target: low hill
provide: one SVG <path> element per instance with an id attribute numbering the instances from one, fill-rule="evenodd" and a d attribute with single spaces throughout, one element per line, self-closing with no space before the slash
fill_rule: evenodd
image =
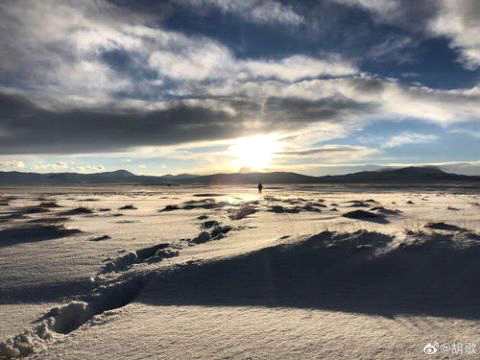
<path id="1" fill-rule="evenodd" d="M 480 176 L 471 176 L 448 173 L 436 167 L 407 167 L 403 168 L 385 169 L 374 171 L 367 171 L 335 176 L 325 176 L 317 178 L 319 182 L 326 183 L 400 183 L 404 184 L 409 183 L 432 183 L 455 182 L 473 182 L 480 181 Z"/>
<path id="2" fill-rule="evenodd" d="M 235 184 L 251 184 L 261 182 L 267 184 L 302 184 L 328 183 L 340 184 L 359 183 L 430 184 L 454 182 L 480 182 L 480 176 L 468 176 L 449 173 L 434 167 L 407 167 L 398 169 L 386 169 L 375 171 L 366 171 L 343 175 L 315 177 L 289 172 L 226 173 L 207 175 L 193 175 L 189 174 L 156 176 L 140 176 L 125 170 L 119 170 L 111 172 L 104 172 L 91 174 L 69 173 L 49 173 L 45 174 L 21 172 L 0 172 L 0 185 L 6 186 L 27 185 L 81 185 L 114 184 L 161 185 L 191 184 L 208 185 Z"/>

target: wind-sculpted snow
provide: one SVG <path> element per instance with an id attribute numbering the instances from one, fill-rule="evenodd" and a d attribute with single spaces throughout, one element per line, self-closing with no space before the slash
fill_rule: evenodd
<path id="1" fill-rule="evenodd" d="M 424 226 L 427 228 L 428 228 L 436 230 L 455 231 L 467 231 L 467 230 L 463 228 L 456 225 L 448 224 L 443 222 L 439 222 L 437 223 L 429 223 Z"/>
<path id="2" fill-rule="evenodd" d="M 59 213 L 59 215 L 77 215 L 92 214 L 93 212 L 93 210 L 85 207 L 78 207 L 76 208 L 64 211 Z"/>
<path id="3" fill-rule="evenodd" d="M 230 204 L 224 201 L 219 202 L 212 198 L 207 198 L 200 200 L 190 200 L 183 203 L 179 205 L 173 204 L 175 205 L 168 205 L 159 211 L 161 212 L 165 212 L 179 210 L 207 209 L 217 209 L 222 208 Z"/>
<path id="4" fill-rule="evenodd" d="M 30 329 L 25 331 L 21 334 L 14 336 L 0 343 L 0 359 L 10 359 L 28 356 L 33 353 L 48 349 L 48 345 L 75 330 L 89 321 L 94 318 L 94 316 L 113 309 L 119 308 L 128 304 L 139 294 L 145 283 L 145 278 L 141 277 L 133 277 L 126 280 L 98 287 L 93 293 L 85 296 L 83 300 L 77 301 L 72 301 L 64 305 L 53 308 L 47 313 L 39 319 L 36 325 Z"/>
<path id="5" fill-rule="evenodd" d="M 429 323 L 434 316 L 451 325 L 463 321 L 473 333 L 480 318 L 478 285 L 480 249 L 478 195 L 457 195 L 442 193 L 370 193 L 280 189 L 257 195 L 256 188 L 243 190 L 216 188 L 166 188 L 154 193 L 136 189 L 127 194 L 109 188 L 104 195 L 95 188 L 77 193 L 2 196 L 5 204 L 0 209 L 0 308 L 8 327 L 1 329 L 0 360 L 32 355 L 36 359 L 132 358 L 181 358 L 180 354 L 201 358 L 236 358 L 255 357 L 288 359 L 294 357 L 339 358 L 348 342 L 370 343 L 366 358 L 385 357 L 386 335 L 402 344 L 407 339 L 411 350 L 417 343 L 414 326 L 383 329 L 384 323 L 412 317 Z M 287 346 L 291 352 L 278 352 L 268 344 Z M 322 356 L 328 346 L 338 357 Z M 142 343 L 129 343 L 130 338 L 139 335 Z M 427 333 L 438 334 L 438 329 L 432 326 Z M 256 341 L 260 332 L 266 341 Z"/>
<path id="6" fill-rule="evenodd" d="M 364 231 L 349 233 L 338 233 L 326 231 L 300 240 L 287 239 L 281 244 L 237 257 L 185 267 L 148 285 L 139 300 L 150 304 L 165 305 L 252 306 L 269 306 L 312 308 L 393 316 L 397 314 L 427 314 L 451 317 L 480 317 L 480 305 L 477 300 L 480 294 L 476 281 L 480 275 L 480 244 L 478 235 L 470 233 L 444 235 L 440 234 L 411 233 L 402 240 L 380 233 Z"/>
<path id="7" fill-rule="evenodd" d="M 60 208 L 61 206 L 56 203 L 58 202 L 52 201 L 42 201 L 39 205 L 39 207 L 44 208 L 51 208 L 49 209 L 56 208 Z"/>
<path id="8" fill-rule="evenodd" d="M 232 226 L 223 224 L 215 220 L 206 220 L 200 224 L 200 233 L 196 236 L 192 238 L 181 239 L 174 244 L 166 243 L 162 243 L 152 246 L 135 250 L 136 251 L 128 251 L 124 254 L 108 262 L 103 266 L 102 273 L 107 273 L 125 271 L 129 269 L 135 264 L 148 263 L 155 263 L 170 258 L 178 256 L 180 250 L 183 248 L 200 244 L 215 240 L 220 240 L 226 237 L 229 232 L 233 229 Z M 104 238 L 91 239 L 94 241 L 108 240 Z"/>
<path id="9" fill-rule="evenodd" d="M 127 270 L 133 265 L 138 263 L 147 262 L 158 262 L 166 258 L 174 257 L 178 255 L 178 251 L 171 248 L 170 244 L 163 243 L 150 247 L 144 248 L 134 251 L 130 251 L 123 255 L 105 264 L 102 271 L 104 273 L 123 271 Z"/>
<path id="10" fill-rule="evenodd" d="M 212 198 L 208 198 L 200 200 L 190 200 L 180 204 L 170 204 L 165 206 L 160 212 L 167 212 L 181 210 L 206 209 L 206 210 L 228 208 L 229 216 L 232 220 L 239 220 L 251 215 L 260 210 L 265 210 L 277 213 L 286 213 L 313 212 L 321 212 L 321 208 L 326 208 L 322 201 L 312 201 L 302 198 L 276 198 L 272 196 L 265 196 L 266 205 L 257 200 L 238 203 L 233 203 L 225 201 L 217 201 Z"/>
<path id="11" fill-rule="evenodd" d="M 229 218 L 232 220 L 240 220 L 247 217 L 248 216 L 254 214 L 259 210 L 256 206 L 249 204 L 244 204 L 238 209 L 232 209 L 229 213 Z"/>
<path id="12" fill-rule="evenodd" d="M 135 206 L 131 204 L 129 204 L 119 207 L 119 210 L 137 210 L 137 206 L 136 208 Z"/>
<path id="13" fill-rule="evenodd" d="M 28 207 L 14 208 L 0 214 L 0 222 L 7 222 L 14 219 L 26 219 L 28 215 L 35 214 L 46 213 L 50 212 L 50 208 L 42 206 L 26 206 Z"/>
<path id="14" fill-rule="evenodd" d="M 342 216 L 347 218 L 365 221 L 367 221 L 385 224 L 389 222 L 383 214 L 381 212 L 380 214 L 368 211 L 360 210 L 354 210 L 343 214 Z"/>
<path id="15" fill-rule="evenodd" d="M 62 238 L 68 236 L 79 234 L 81 230 L 75 229 L 68 229 L 61 225 L 32 224 L 28 225 L 23 225 L 5 229 L 0 231 L 0 247 L 12 246 L 18 244 L 30 242 L 42 241 Z"/>
<path id="16" fill-rule="evenodd" d="M 71 219 L 68 217 L 40 217 L 42 218 L 38 218 L 26 221 L 29 223 L 38 224 L 50 224 L 63 223 L 68 221 Z"/>
<path id="17" fill-rule="evenodd" d="M 100 284 L 89 294 L 80 299 L 52 309 L 41 318 L 33 328 L 0 344 L 0 356 L 6 359 L 23 356 L 42 350 L 61 336 L 89 323 L 95 316 L 109 310 L 124 306 L 135 300 L 146 304 L 168 305 L 253 306 L 315 308 L 375 314 L 422 313 L 427 312 L 449 316 L 474 316 L 478 308 L 475 298 L 480 295 L 476 285 L 480 270 L 477 260 L 480 255 L 480 243 L 474 236 L 461 233 L 446 235 L 409 232 L 401 242 L 396 243 L 393 236 L 363 230 L 350 233 L 323 232 L 298 239 L 285 238 L 279 244 L 240 256 L 142 272 L 127 272 L 112 281 Z M 130 263 L 149 259 L 169 247 L 167 243 L 144 249 L 123 256 L 122 261 Z M 439 271 L 449 282 L 440 284 L 437 275 Z M 465 265 L 471 270 L 467 274 L 461 270 Z M 214 223 L 211 228 L 219 227 Z"/>

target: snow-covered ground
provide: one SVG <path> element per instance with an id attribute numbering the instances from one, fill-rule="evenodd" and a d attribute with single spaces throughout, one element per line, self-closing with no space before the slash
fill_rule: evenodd
<path id="1" fill-rule="evenodd" d="M 27 356 L 36 359 L 337 359 L 395 359 L 480 357 L 480 291 L 478 285 L 480 271 L 480 194 L 471 190 L 414 188 L 403 191 L 391 191 L 387 189 L 296 186 L 268 187 L 261 196 L 251 187 L 116 187 L 35 188 L 0 188 L 0 342 L 0 359 Z M 424 354 L 424 347 L 430 343 L 429 349 L 436 354 Z"/>

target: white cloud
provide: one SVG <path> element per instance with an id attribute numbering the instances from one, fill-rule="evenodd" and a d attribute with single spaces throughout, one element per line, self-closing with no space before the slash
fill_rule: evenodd
<path id="1" fill-rule="evenodd" d="M 295 81 L 303 78 L 323 76 L 342 76 L 351 75 L 359 72 L 353 64 L 339 58 L 323 59 L 317 59 L 309 57 L 297 55 L 282 59 L 278 61 L 268 60 L 261 61 L 255 60 L 247 61 L 240 65 L 240 68 L 244 67 L 249 74 L 254 77 L 268 77 L 289 81 Z"/>
<path id="2" fill-rule="evenodd" d="M 105 171 L 105 167 L 102 165 L 76 165 L 72 167 L 71 166 L 71 170 L 75 172 L 84 173 L 90 173 L 101 172 Z"/>
<path id="3" fill-rule="evenodd" d="M 475 69 L 480 67 L 480 23 L 479 19 L 480 15 L 480 3 L 476 0 L 439 0 L 441 8 L 438 15 L 429 23 L 429 29 L 433 34 L 441 36 L 446 36 L 451 39 L 451 46 L 461 51 L 461 60 L 468 69 Z"/>
<path id="4" fill-rule="evenodd" d="M 91 99 L 104 100 L 110 91 L 121 91 L 131 85 L 128 80 L 119 76 L 99 59 L 100 50 L 116 48 L 120 42 L 122 47 L 132 47 L 131 43 L 136 39 L 123 33 L 113 20 L 119 21 L 117 8 L 104 1 L 87 1 L 75 3 L 76 7 L 69 3 L 54 0 L 28 1 L 6 2 L 0 4 L 0 14 L 3 31 L 10 34 L 0 38 L 1 59 L 0 69 L 16 77 L 19 84 L 28 84 L 29 90 L 39 97 L 53 99 L 58 98 L 57 102 L 62 102 L 63 98 L 86 97 Z M 104 20 L 100 14 L 108 14 Z"/>
<path id="5" fill-rule="evenodd" d="M 411 144 L 417 144 L 435 142 L 438 138 L 436 135 L 426 134 L 407 132 L 402 133 L 394 136 L 389 139 L 382 147 L 388 148 L 392 148 L 397 147 L 404 145 Z"/>
<path id="6" fill-rule="evenodd" d="M 32 167 L 33 170 L 39 172 L 58 172 L 65 171 L 69 169 L 69 165 L 65 162 L 60 161 L 53 163 L 49 163 L 41 162 L 33 164 Z"/>
<path id="7" fill-rule="evenodd" d="M 310 79 L 288 84 L 276 81 L 268 81 L 258 82 L 254 81 L 242 82 L 235 79 L 231 79 L 220 84 L 210 86 L 206 91 L 213 96 L 239 96 L 251 98 L 264 103 L 269 97 L 286 98 L 294 98 L 320 102 L 325 110 L 331 110 L 332 99 L 340 99 L 352 102 L 351 107 L 353 111 L 348 111 L 348 107 L 342 112 L 338 113 L 332 112 L 331 121 L 344 127 L 350 123 L 346 120 L 353 120 L 365 123 L 374 120 L 401 120 L 407 118 L 430 122 L 446 126 L 467 121 L 478 121 L 480 117 L 480 90 L 478 86 L 469 89 L 449 90 L 437 90 L 422 86 L 409 86 L 390 79 L 377 78 L 364 74 L 349 77 L 328 79 Z M 295 111 L 287 115 L 292 116 L 291 121 L 295 122 Z M 322 123 L 326 122 L 326 118 L 318 118 Z M 306 103 L 302 110 L 309 110 Z M 258 116 L 263 116 L 259 111 Z"/>
<path id="8" fill-rule="evenodd" d="M 272 24 L 298 25 L 304 22 L 304 18 L 294 11 L 292 7 L 284 5 L 277 1 L 271 0 L 177 0 L 179 4 L 194 6 L 203 10 L 208 6 L 217 8 L 226 13 L 232 13 L 248 21 L 257 23 Z"/>
<path id="9" fill-rule="evenodd" d="M 174 34 L 178 42 L 174 49 L 165 48 L 151 53 L 148 59 L 148 65 L 157 71 L 160 76 L 165 76 L 172 79 L 181 80 L 201 81 L 206 79 L 227 81 L 229 79 L 236 79 L 240 81 L 251 80 L 257 80 L 261 78 L 271 78 L 288 81 L 296 81 L 304 78 L 324 76 L 329 76 L 333 77 L 351 75 L 359 72 L 354 64 L 337 56 L 331 56 L 327 58 L 317 58 L 300 55 L 296 55 L 279 59 L 250 59 L 240 60 L 234 57 L 230 50 L 217 42 L 204 38 L 194 38 L 190 39 L 178 34 Z M 164 31 L 163 35 L 171 36 L 173 35 Z"/>
<path id="10" fill-rule="evenodd" d="M 34 171 L 42 173 L 51 172 L 69 172 L 88 173 L 92 173 L 105 171 L 105 167 L 103 165 L 95 164 L 78 164 L 74 161 L 70 162 L 60 161 L 50 163 L 42 161 L 40 162 L 34 163 L 31 167 Z"/>
<path id="11" fill-rule="evenodd" d="M 25 164 L 23 161 L 19 160 L 13 160 L 9 159 L 3 160 L 0 159 L 0 171 L 13 171 L 22 170 L 25 168 Z"/>
<path id="12" fill-rule="evenodd" d="M 448 163 L 438 165 L 444 170 L 444 171 L 461 174 L 473 176 L 480 176 L 480 161 L 471 161 L 473 162 L 455 163 Z"/>
<path id="13" fill-rule="evenodd" d="M 119 12 L 117 8 L 101 1 L 93 3 L 87 1 L 82 7 L 74 9 L 65 2 L 47 12 L 44 7 L 55 4 L 48 2 L 30 2 L 31 7 L 17 5 L 9 7 L 8 19 L 22 22 L 21 28 L 12 25 L 15 43 L 3 37 L 6 47 L 13 50 L 6 56 L 9 60 L 20 59 L 20 63 L 31 60 L 31 64 L 20 64 L 30 69 L 31 83 L 38 87 L 39 91 L 31 96 L 32 100 L 48 97 L 50 102 L 56 103 L 64 101 L 71 102 L 73 106 L 98 107 L 105 103 L 120 108 L 131 106 L 141 109 L 169 108 L 169 101 L 161 97 L 179 96 L 188 97 L 221 96 L 225 99 L 205 99 L 200 104 L 235 114 L 239 110 L 229 104 L 228 99 L 238 96 L 257 104 L 263 102 L 271 96 L 292 97 L 315 100 L 338 96 L 358 102 L 377 104 L 377 112 L 369 111 L 367 115 L 385 114 L 390 117 L 411 117 L 446 124 L 458 121 L 470 120 L 480 115 L 478 104 L 480 97 L 478 87 L 469 90 L 449 91 L 434 90 L 424 87 L 408 87 L 389 80 L 373 79 L 366 75 L 359 76 L 357 67 L 347 60 L 332 56 L 318 58 L 296 55 L 278 59 L 237 59 L 225 45 L 204 37 L 190 36 L 147 26 L 146 18 L 119 22 L 119 15 L 101 18 L 92 15 L 97 8 L 108 14 Z M 134 81 L 118 74 L 101 59 L 102 50 L 124 50 L 136 65 L 145 71 L 157 71 L 158 77 Z M 161 98 L 152 100 L 125 99 L 120 102 L 114 102 L 112 96 L 113 92 L 134 90 L 136 86 L 142 91 Z M 394 2 L 341 0 L 386 13 L 394 7 Z M 66 59 L 60 51 L 49 51 L 56 43 L 73 52 Z M 217 5 L 229 11 L 240 4 L 220 1 Z M 379 88 L 375 91 L 364 91 L 363 84 L 376 83 Z M 174 80 L 175 87 L 163 88 L 164 79 Z M 46 24 L 41 34 L 33 27 Z M 317 77 L 327 78 L 306 81 L 299 80 Z M 207 85 L 202 84 L 203 80 L 215 80 Z M 24 53 L 26 47 L 31 51 L 28 55 Z M 281 80 L 282 82 L 270 81 L 266 79 Z"/>
<path id="14" fill-rule="evenodd" d="M 333 0 L 347 5 L 363 7 L 371 12 L 381 21 L 402 26 L 420 26 L 427 37 L 447 37 L 450 41 L 450 46 L 460 52 L 460 60 L 466 68 L 473 70 L 480 67 L 480 24 L 478 20 L 480 16 L 480 2 L 476 0 L 437 0 L 431 3 L 420 1 L 408 2 L 404 0 Z M 424 10 L 429 15 L 427 19 Z"/>
<path id="15" fill-rule="evenodd" d="M 204 92 L 204 80 L 226 81 L 231 78 L 245 79 L 272 78 L 288 81 L 295 81 L 306 77 L 350 75 L 359 71 L 352 63 L 338 57 L 317 58 L 298 55 L 277 59 L 237 59 L 225 45 L 205 37 L 188 35 L 149 26 L 149 16 L 132 13 L 123 13 L 121 9 L 103 0 L 82 2 L 74 5 L 70 3 L 47 0 L 41 2 L 35 1 L 25 1 L 0 5 L 1 22 L 10 35 L 0 38 L 1 59 L 0 69 L 28 85 L 31 99 L 46 106 L 82 106 L 91 107 L 108 105 L 120 107 L 140 100 L 127 98 L 120 104 L 116 104 L 115 94 L 119 92 L 141 94 L 147 94 L 149 98 L 156 97 L 156 101 L 165 102 L 173 96 L 189 96 L 196 97 Z M 191 0 L 194 4 L 217 6 L 223 11 L 238 13 L 263 22 L 273 21 L 294 22 L 299 20 L 290 8 L 273 1 L 251 1 Z M 157 77 L 139 78 L 125 71 L 117 71 L 105 61 L 103 54 L 109 51 L 116 51 L 124 54 L 139 72 L 157 73 Z M 150 99 L 147 104 L 137 104 L 144 109 L 153 105 Z"/>
<path id="16" fill-rule="evenodd" d="M 450 133 L 459 134 L 477 139 L 480 139 L 480 131 L 469 130 L 469 129 L 456 128 L 451 130 L 450 129 Z"/>
<path id="17" fill-rule="evenodd" d="M 378 62 L 385 61 L 394 61 L 399 64 L 410 63 L 414 62 L 415 60 L 410 52 L 406 50 L 417 46 L 417 44 L 412 38 L 405 36 L 389 36 L 382 42 L 377 45 L 373 46 L 366 54 L 367 57 L 373 59 Z"/>
<path id="18" fill-rule="evenodd" d="M 356 6 L 361 7 L 380 15 L 384 18 L 390 18 L 395 16 L 402 4 L 397 0 L 332 0 L 339 3 L 351 6 Z"/>
<path id="19" fill-rule="evenodd" d="M 228 49 L 212 41 L 198 38 L 199 42 L 192 39 L 183 38 L 183 45 L 180 49 L 162 50 L 153 52 L 149 57 L 148 64 L 162 75 L 175 79 L 184 80 L 203 80 L 209 78 L 221 77 L 226 76 L 229 68 L 233 67 L 234 60 Z M 233 70 L 229 74 L 236 74 Z"/>

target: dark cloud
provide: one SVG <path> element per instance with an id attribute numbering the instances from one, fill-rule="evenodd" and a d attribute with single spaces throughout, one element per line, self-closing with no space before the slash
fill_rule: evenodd
<path id="1" fill-rule="evenodd" d="M 347 153 L 364 152 L 369 149 L 361 146 L 338 145 L 336 146 L 329 146 L 318 148 L 294 151 L 286 151 L 277 153 L 278 155 L 293 156 L 300 156 L 321 155 L 336 154 Z"/>
<path id="2" fill-rule="evenodd" d="M 358 77 L 350 79 L 350 83 L 351 83 L 354 89 L 362 93 L 373 94 L 380 94 L 385 88 L 385 80 L 380 79 L 376 78 L 359 78 Z"/>
<path id="3" fill-rule="evenodd" d="M 427 25 L 441 10 L 441 1 L 435 0 L 408 0 L 378 1 L 365 2 L 357 0 L 334 0 L 340 4 L 354 6 L 362 8 L 366 11 L 370 11 L 377 15 L 373 19 L 374 21 L 391 23 L 401 27 L 412 33 L 417 32 L 424 32 Z"/>
<path id="4" fill-rule="evenodd" d="M 242 122 L 222 111 L 217 111 L 197 106 L 188 106 L 181 104 L 165 110 L 142 112 L 134 110 L 119 112 L 115 111 L 76 109 L 58 112 L 43 109 L 19 96 L 0 94 L 0 129 L 7 134 L 0 143 L 0 154 L 57 153 L 74 153 L 124 150 L 136 146 L 159 145 L 167 145 L 204 140 L 215 140 L 237 136 L 248 131 Z"/>
<path id="5" fill-rule="evenodd" d="M 265 112 L 269 118 L 276 119 L 276 121 L 284 121 L 290 123 L 309 123 L 323 121 L 341 122 L 347 120 L 353 116 L 367 113 L 374 110 L 378 106 L 373 103 L 363 103 L 350 99 L 342 97 L 332 97 L 316 100 L 312 100 L 300 98 L 288 98 L 272 97 L 267 100 L 265 107 Z"/>
<path id="6" fill-rule="evenodd" d="M 436 0 L 400 0 L 397 7 L 393 13 L 387 14 L 389 18 L 409 31 L 424 31 L 430 21 L 437 15 L 441 8 L 440 5 L 440 1 Z"/>
<path id="7" fill-rule="evenodd" d="M 131 109 L 120 111 L 112 109 L 71 109 L 64 111 L 46 110 L 21 96 L 0 93 L 0 128 L 4 134 L 0 143 L 0 154 L 63 153 L 89 153 L 107 151 L 119 151 L 140 146 L 171 145 L 191 142 L 226 139 L 255 133 L 286 129 L 300 128 L 316 122 L 341 122 L 345 116 L 369 110 L 371 106 L 367 104 L 360 104 L 347 99 L 327 99 L 316 101 L 311 101 L 293 98 L 271 98 L 267 100 L 263 117 L 254 127 L 249 127 L 253 116 L 259 116 L 261 108 L 257 103 L 247 100 L 233 100 L 224 102 L 235 112 L 229 112 L 181 103 L 177 103 L 164 110 L 146 111 Z"/>

